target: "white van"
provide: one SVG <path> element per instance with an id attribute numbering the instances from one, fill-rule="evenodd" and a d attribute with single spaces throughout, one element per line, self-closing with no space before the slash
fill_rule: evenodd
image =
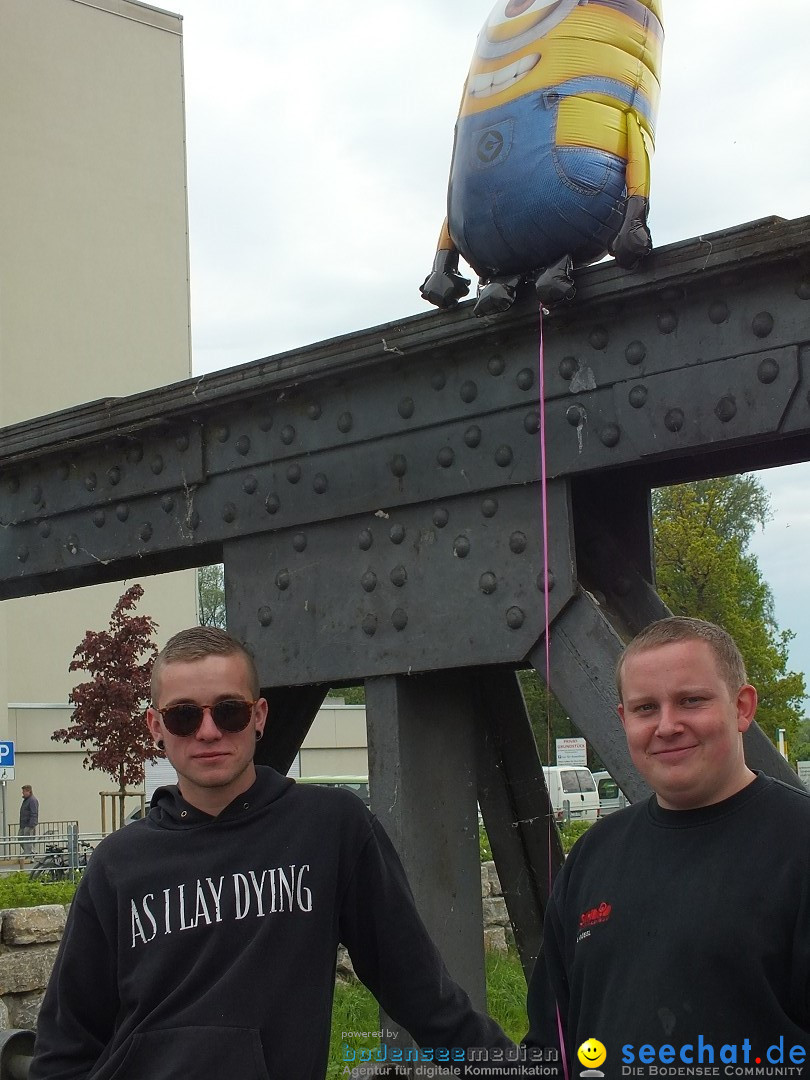
<path id="1" fill-rule="evenodd" d="M 600 817 L 603 817 L 629 805 L 628 801 L 619 788 L 616 782 L 607 771 L 599 771 L 593 774 L 596 783 L 600 801 Z"/>
<path id="2" fill-rule="evenodd" d="M 583 766 L 542 766 L 555 818 L 559 823 L 568 819 L 595 822 L 599 816 L 599 797 L 595 781 L 589 769 Z"/>

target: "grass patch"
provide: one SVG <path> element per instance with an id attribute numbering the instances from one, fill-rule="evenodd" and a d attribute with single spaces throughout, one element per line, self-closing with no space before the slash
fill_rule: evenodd
<path id="1" fill-rule="evenodd" d="M 361 1049 L 372 1050 L 379 1044 L 377 1039 L 341 1039 L 341 1033 L 345 1031 L 374 1031 L 379 1029 L 379 1012 L 377 1002 L 369 991 L 360 983 L 337 983 L 335 989 L 329 1059 L 325 1080 L 338 1080 L 347 1064 L 352 1068 L 357 1062 L 346 1062 L 343 1051 L 344 1042 L 358 1055 Z M 528 1027 L 526 1008 L 526 985 L 520 961 L 515 951 L 508 954 L 488 953 L 486 959 L 488 1011 L 512 1040 L 518 1041 L 525 1035 Z"/>
<path id="2" fill-rule="evenodd" d="M 66 904 L 72 901 L 77 885 L 71 881 L 45 882 L 30 879 L 27 873 L 19 872 L 0 877 L 0 908 L 30 907 L 53 904 Z"/>

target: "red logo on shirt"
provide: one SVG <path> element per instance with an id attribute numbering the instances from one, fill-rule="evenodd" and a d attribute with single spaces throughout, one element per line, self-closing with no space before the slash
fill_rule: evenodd
<path id="1" fill-rule="evenodd" d="M 587 911 L 581 914 L 579 922 L 579 929 L 589 928 L 598 924 L 607 922 L 610 917 L 612 909 L 611 905 L 603 901 L 598 906 Z"/>

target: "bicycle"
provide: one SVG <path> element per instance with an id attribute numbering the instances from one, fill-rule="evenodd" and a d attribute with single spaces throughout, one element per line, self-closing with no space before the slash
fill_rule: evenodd
<path id="1" fill-rule="evenodd" d="M 68 847 L 60 844 L 47 844 L 44 853 L 37 860 L 28 875 L 31 880 L 38 880 L 42 882 L 57 882 L 71 879 L 74 875 L 74 870 L 70 862 L 70 852 Z M 87 864 L 89 857 L 92 852 L 92 846 L 85 841 L 80 841 L 78 847 L 78 858 L 74 876 L 80 876 Z"/>

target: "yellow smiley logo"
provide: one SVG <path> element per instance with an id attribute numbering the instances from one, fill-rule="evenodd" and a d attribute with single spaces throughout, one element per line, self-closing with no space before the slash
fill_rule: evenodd
<path id="1" fill-rule="evenodd" d="M 588 1038 L 579 1048 L 577 1054 L 580 1063 L 587 1068 L 597 1068 L 605 1062 L 607 1054 L 605 1046 L 598 1040 L 593 1038 Z"/>

